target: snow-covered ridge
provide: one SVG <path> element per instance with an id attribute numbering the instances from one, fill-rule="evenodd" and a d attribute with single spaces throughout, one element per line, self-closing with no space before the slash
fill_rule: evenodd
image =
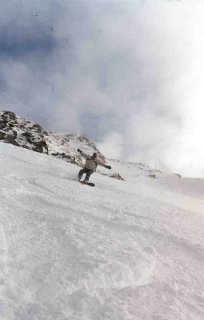
<path id="1" fill-rule="evenodd" d="M 13 144 L 17 146 L 29 149 L 35 151 L 43 153 L 48 152 L 46 143 L 45 138 L 46 132 L 41 126 L 36 123 L 29 121 L 15 115 L 15 113 L 8 111 L 0 111 L 0 140 L 7 143 Z"/>
<path id="2" fill-rule="evenodd" d="M 41 153 L 45 153 L 49 155 L 74 164 L 78 166 L 82 166 L 84 161 L 81 156 L 77 151 L 78 147 L 86 153 L 91 155 L 93 152 L 97 152 L 102 161 L 110 163 L 113 169 L 111 171 L 98 167 L 98 172 L 103 175 L 122 180 L 134 180 L 141 176 L 153 178 L 180 177 L 178 174 L 168 174 L 151 168 L 141 163 L 129 163 L 116 160 L 107 160 L 103 154 L 97 148 L 95 144 L 86 137 L 71 133 L 67 134 L 63 134 L 45 130 L 38 124 L 18 116 L 14 113 L 9 111 L 0 111 L 0 140 L 6 143 L 13 144 L 17 146 Z"/>
<path id="3" fill-rule="evenodd" d="M 9 111 L 0 111 L 0 140 L 6 143 L 10 143 L 15 145 L 21 147 L 42 153 L 45 153 L 58 158 L 64 159 L 65 161 L 72 162 L 77 164 L 81 164 L 81 159 L 80 155 L 76 151 L 77 148 L 82 147 L 85 152 L 90 153 L 97 152 L 101 158 L 105 160 L 105 158 L 96 147 L 95 144 L 85 137 L 75 134 L 62 134 L 50 131 L 46 131 L 38 124 L 34 122 L 30 121 L 18 116 L 14 113 Z"/>
<path id="4" fill-rule="evenodd" d="M 117 160 L 111 159 L 108 160 L 115 172 L 119 172 L 124 179 L 125 180 L 130 181 L 134 181 L 134 180 L 139 178 L 140 177 L 147 177 L 152 179 L 159 178 L 180 178 L 181 176 L 180 174 L 163 172 L 161 170 L 155 169 L 141 163 L 125 162 Z M 105 173 L 103 169 L 98 170 L 101 171 L 103 170 L 104 174 Z"/>

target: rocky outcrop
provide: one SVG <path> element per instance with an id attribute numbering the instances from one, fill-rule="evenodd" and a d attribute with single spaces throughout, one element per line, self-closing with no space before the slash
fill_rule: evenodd
<path id="1" fill-rule="evenodd" d="M 12 144 L 38 152 L 43 153 L 48 153 L 48 148 L 45 137 L 46 132 L 41 126 L 35 123 L 26 120 L 15 115 L 15 113 L 8 111 L 0 111 L 0 140 L 3 140 L 3 142 Z"/>
<path id="2" fill-rule="evenodd" d="M 83 162 L 81 155 L 77 152 L 77 148 L 82 148 L 83 151 L 88 154 L 92 154 L 94 152 L 98 152 L 99 158 L 105 162 L 105 158 L 101 152 L 97 149 L 94 143 L 90 141 L 87 137 L 74 134 L 62 134 L 50 131 L 44 130 L 39 124 L 29 121 L 18 116 L 14 112 L 8 111 L 0 111 L 0 140 L 6 143 L 9 143 L 20 147 L 29 149 L 41 153 L 45 153 L 63 160 L 69 162 L 82 166 Z"/>

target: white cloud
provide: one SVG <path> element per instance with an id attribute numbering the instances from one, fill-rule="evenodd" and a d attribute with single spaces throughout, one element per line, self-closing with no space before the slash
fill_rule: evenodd
<path id="1" fill-rule="evenodd" d="M 125 142 L 123 136 L 115 132 L 114 132 L 109 135 L 111 136 L 106 137 L 103 142 L 98 144 L 98 146 L 102 153 L 106 155 L 109 159 L 120 159 L 124 145 Z"/>
<path id="2" fill-rule="evenodd" d="M 63 131 L 76 131 L 82 133 L 89 132 L 89 137 L 94 139 L 108 156 L 136 161 L 143 161 L 150 164 L 157 163 L 161 166 L 184 174 L 203 175 L 202 139 L 204 134 L 202 123 L 204 97 L 202 87 L 204 76 L 204 41 L 203 36 L 204 22 L 204 4 L 199 1 L 139 1 L 128 2 L 95 2 L 83 1 L 79 3 L 59 1 L 50 2 L 50 6 L 32 2 L 30 4 L 24 3 L 24 10 L 21 14 L 22 25 L 16 29 L 38 31 L 41 26 L 47 40 L 47 29 L 49 39 L 54 39 L 56 47 L 45 55 L 36 55 L 36 51 L 21 59 L 8 58 L 1 69 L 7 84 L 6 90 L 0 92 L 1 101 L 5 106 L 10 105 L 14 111 L 40 122 L 48 128 Z M 16 18 L 16 14 L 11 5 L 6 4 L 8 16 Z M 38 18 L 30 23 L 28 17 L 34 10 L 38 10 Z M 98 127 L 93 125 L 92 120 L 97 114 Z M 86 113 L 87 124 L 81 120 Z M 10 22 L 4 16 L 3 25 Z"/>

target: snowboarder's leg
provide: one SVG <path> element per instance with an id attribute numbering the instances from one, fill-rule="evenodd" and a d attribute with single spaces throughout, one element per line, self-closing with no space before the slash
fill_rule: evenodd
<path id="1" fill-rule="evenodd" d="M 88 182 L 90 177 L 93 172 L 92 170 L 87 169 L 86 176 L 84 181 L 87 182 Z"/>
<path id="2" fill-rule="evenodd" d="M 86 173 L 87 173 L 87 169 L 85 168 L 84 168 L 80 170 L 78 174 L 78 180 L 80 181 L 82 177 L 83 174 Z"/>

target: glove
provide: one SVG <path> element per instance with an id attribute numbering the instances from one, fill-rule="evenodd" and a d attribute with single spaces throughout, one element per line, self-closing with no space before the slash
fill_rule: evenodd
<path id="1" fill-rule="evenodd" d="M 111 169 L 111 166 L 107 165 L 106 167 L 107 169 Z"/>
<path id="2" fill-rule="evenodd" d="M 82 149 L 81 151 L 78 147 L 77 152 L 82 153 Z"/>

